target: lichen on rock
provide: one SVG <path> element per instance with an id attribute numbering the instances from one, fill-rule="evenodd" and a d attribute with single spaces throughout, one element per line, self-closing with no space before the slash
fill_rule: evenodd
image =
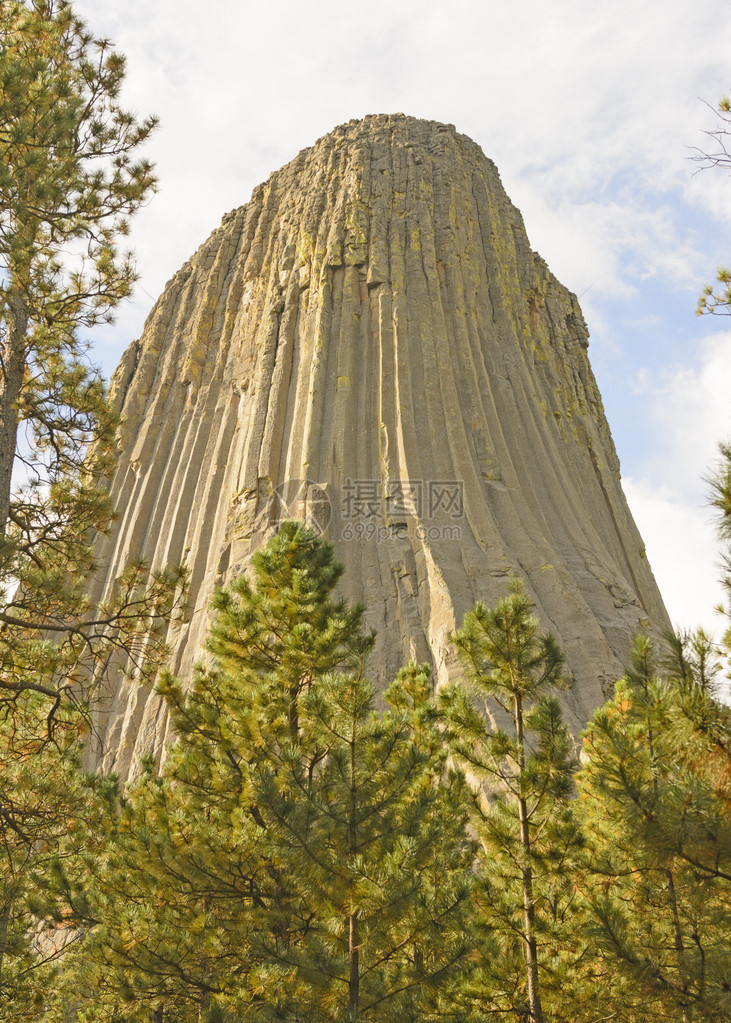
<path id="1" fill-rule="evenodd" d="M 588 333 L 577 301 L 530 248 L 521 217 L 505 194 L 497 170 L 476 144 L 450 126 L 399 115 L 377 115 L 338 127 L 256 188 L 249 203 L 230 214 L 166 288 L 112 380 L 114 400 L 121 412 L 120 457 L 111 492 L 121 517 L 113 536 L 99 538 L 98 555 L 105 570 L 94 583 L 96 597 L 106 592 L 128 558 L 141 555 L 154 567 L 185 561 L 190 571 L 190 622 L 170 636 L 176 673 L 190 675 L 204 639 L 213 588 L 244 570 L 252 553 L 285 518 L 304 517 L 331 539 L 347 569 L 341 588 L 348 598 L 363 600 L 378 637 L 369 672 L 383 688 L 406 658 L 432 662 L 438 683 L 459 670 L 449 636 L 477 598 L 491 604 L 505 594 L 510 576 L 523 579 L 543 624 L 555 632 L 565 650 L 573 686 L 563 695 L 568 720 L 577 731 L 603 699 L 607 679 L 621 675 L 633 633 L 643 622 L 666 628 L 667 616 L 622 491 L 618 461 L 587 355 Z M 100 709 L 98 763 L 126 775 L 144 751 L 161 751 L 168 737 L 166 713 L 156 695 L 119 677 Z"/>

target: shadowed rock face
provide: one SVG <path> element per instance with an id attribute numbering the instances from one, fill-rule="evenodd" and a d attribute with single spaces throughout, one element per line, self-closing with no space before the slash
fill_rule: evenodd
<path id="1" fill-rule="evenodd" d="M 189 676 L 204 638 L 212 589 L 243 570 L 251 554 L 284 518 L 304 517 L 330 537 L 347 569 L 341 589 L 348 598 L 363 600 L 378 637 L 370 671 L 375 684 L 384 688 L 406 658 L 432 662 L 439 683 L 459 671 L 448 637 L 477 598 L 491 604 L 506 593 L 510 577 L 523 578 L 544 626 L 558 634 L 573 679 L 564 701 L 570 725 L 579 730 L 623 670 L 633 633 L 640 627 L 666 628 L 667 616 L 620 486 L 618 462 L 586 351 L 589 337 L 577 302 L 530 248 L 520 214 L 505 195 L 496 168 L 473 142 L 448 125 L 396 116 L 375 116 L 339 127 L 254 190 L 250 203 L 231 213 L 166 288 L 114 375 L 111 392 L 122 415 L 119 465 L 111 487 L 120 518 L 114 536 L 100 539 L 100 597 L 129 558 L 141 554 L 155 567 L 184 560 L 191 570 L 190 621 L 170 636 L 176 673 Z M 142 752 L 162 750 L 168 734 L 165 710 L 151 690 L 121 681 L 108 694 L 100 721 L 99 762 L 126 775 Z"/>

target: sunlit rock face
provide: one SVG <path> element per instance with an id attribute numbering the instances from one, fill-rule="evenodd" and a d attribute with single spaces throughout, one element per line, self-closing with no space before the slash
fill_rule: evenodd
<path id="1" fill-rule="evenodd" d="M 103 568 L 95 592 L 102 595 L 129 558 L 142 555 L 155 567 L 184 561 L 191 572 L 189 621 L 170 634 L 176 673 L 189 678 L 204 641 L 213 589 L 244 570 L 251 554 L 285 518 L 304 517 L 332 541 L 346 569 L 341 592 L 365 603 L 378 636 L 369 671 L 377 687 L 384 688 L 407 658 L 431 662 L 438 684 L 460 672 L 449 637 L 476 599 L 491 604 L 506 593 L 511 578 L 523 579 L 543 626 L 555 632 L 566 653 L 570 685 L 563 698 L 568 720 L 577 732 L 621 673 L 636 629 L 666 627 L 668 619 L 620 485 L 618 461 L 587 355 L 588 333 L 576 298 L 555 279 L 528 241 L 521 217 L 503 190 L 497 170 L 476 144 L 447 125 L 397 116 L 374 116 L 339 127 L 256 188 L 249 203 L 233 212 L 171 280 L 149 316 L 142 338 L 130 346 L 112 380 L 112 394 L 122 416 L 119 465 L 111 487 L 120 518 L 115 533 L 97 546 Z M 127 776 L 145 751 L 160 755 L 169 736 L 165 709 L 153 691 L 120 679 L 100 710 L 98 762 Z"/>

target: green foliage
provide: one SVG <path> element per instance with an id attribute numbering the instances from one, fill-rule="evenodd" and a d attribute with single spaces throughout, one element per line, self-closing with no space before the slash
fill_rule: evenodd
<path id="1" fill-rule="evenodd" d="M 721 684 L 718 678 L 721 668 L 717 643 L 701 628 L 694 630 L 681 630 L 669 633 L 664 636 L 669 652 L 661 665 L 664 674 L 687 686 L 697 686 L 705 693 L 715 698 L 720 694 Z"/>
<path id="2" fill-rule="evenodd" d="M 108 529 L 114 513 L 105 486 L 114 461 L 114 420 L 100 375 L 88 362 L 87 344 L 80 332 L 110 319 L 114 307 L 129 294 L 135 276 L 130 256 L 117 251 L 129 217 L 149 198 L 155 184 L 149 163 L 136 156 L 155 121 L 139 122 L 118 105 L 125 60 L 105 41 L 95 40 L 63 0 L 0 0 L 0 883 L 0 1013 L 11 1020 L 42 1012 L 61 933 L 67 936 L 82 917 L 84 862 L 105 835 L 102 806 L 108 806 L 105 782 L 85 780 L 78 767 L 91 718 L 89 705 L 111 664 L 149 682 L 165 655 L 164 632 L 184 601 L 184 574 L 178 570 L 150 575 L 143 564 L 130 563 L 102 604 L 93 605 L 86 592 L 95 567 L 92 544 L 96 533 Z"/>
<path id="3" fill-rule="evenodd" d="M 711 474 L 706 480 L 709 486 L 710 504 L 719 514 L 716 520 L 717 533 L 722 544 L 722 554 L 721 558 L 722 574 L 721 581 L 725 595 L 724 600 L 717 610 L 725 616 L 727 622 L 731 621 L 731 444 L 722 442 L 719 446 L 720 457 Z M 721 653 L 726 663 L 725 681 L 727 686 L 731 675 L 731 627 L 728 627 L 721 639 Z M 719 684 L 714 680 L 714 687 L 718 690 Z"/>
<path id="4" fill-rule="evenodd" d="M 42 696 L 27 693 L 12 723 L 12 743 L 7 742 L 7 720 L 0 720 L 0 756 L 3 762 L 0 777 L 0 1019 L 7 1022 L 40 1019 L 57 974 L 59 954 L 77 935 L 76 928 L 89 917 L 85 890 L 87 866 L 103 850 L 115 785 L 111 781 L 86 777 L 79 769 L 78 715 L 60 712 L 52 745 L 41 738 L 48 709 Z"/>
<path id="5" fill-rule="evenodd" d="M 687 662 L 677 661 L 677 675 L 663 680 L 656 676 L 651 641 L 640 636 L 635 646 L 632 669 L 618 685 L 613 699 L 596 713 L 584 737 L 585 764 L 580 773 L 578 806 L 588 843 L 584 884 L 593 919 L 590 931 L 610 969 L 621 977 L 637 1009 L 675 1020 L 721 1020 L 731 1018 L 731 962 L 728 923 L 731 911 L 731 829 L 728 812 L 731 801 L 731 763 L 728 742 L 731 713 L 688 674 Z"/>
<path id="6" fill-rule="evenodd" d="M 719 123 L 718 127 L 705 133 L 711 142 L 709 150 L 695 148 L 692 159 L 704 168 L 720 168 L 726 170 L 731 169 L 731 152 L 729 148 L 731 117 L 731 100 L 724 95 L 717 104 L 716 111 Z M 721 266 L 717 271 L 716 282 L 705 286 L 698 300 L 697 309 L 698 315 L 709 314 L 731 314 L 731 270 Z"/>
<path id="7" fill-rule="evenodd" d="M 731 766 L 728 759 L 729 712 L 708 695 L 715 666 L 702 635 L 676 639 L 663 682 L 656 679 L 650 644 L 638 640 L 632 669 L 586 732 L 579 801 L 573 800 L 574 751 L 554 693 L 563 659 L 551 637 L 541 635 L 531 604 L 519 587 L 491 611 L 477 604 L 455 637 L 468 681 L 445 689 L 438 714 L 427 670 L 410 664 L 392 684 L 379 714 L 363 666 L 373 638 L 363 629 L 362 612 L 331 597 L 342 570 L 327 543 L 300 525 L 289 523 L 253 560 L 251 575 L 218 592 L 207 667 L 200 666 L 189 694 L 169 675 L 162 682 L 179 737 L 159 775 L 152 764 L 126 794 L 110 835 L 84 862 L 93 882 L 66 902 L 94 927 L 65 951 L 47 1019 L 59 1021 L 209 1021 L 448 1020 L 471 1023 L 492 1017 L 558 1023 L 639 1023 L 651 1016 L 685 1021 L 727 1019 Z M 471 789 L 448 765 L 447 757 L 471 778 Z M 38 915 L 54 921 L 59 901 Z M 467 821 L 478 843 L 465 838 Z M 502 713 L 503 728 L 489 723 Z"/>
<path id="8" fill-rule="evenodd" d="M 64 330 L 67 340 L 79 324 L 90 326 L 108 318 L 111 308 L 130 291 L 135 273 L 128 257 L 117 253 L 116 238 L 127 233 L 127 219 L 147 199 L 155 184 L 150 163 L 135 155 L 156 124 L 153 118 L 138 124 L 134 116 L 120 107 L 118 98 L 125 74 L 125 59 L 107 41 L 94 39 L 65 0 L 4 0 L 0 6 L 3 45 L 0 54 L 0 153 L 0 245 L 10 279 L 4 283 L 4 295 L 22 294 L 32 327 L 40 331 L 39 345 L 47 346 L 55 332 Z M 78 261 L 64 262 L 64 247 L 77 240 Z M 57 351 L 59 334 L 50 346 Z"/>
<path id="9" fill-rule="evenodd" d="M 307 741 L 288 750 L 287 764 L 264 775 L 262 808 L 267 830 L 286 878 L 288 930 L 282 934 L 277 926 L 260 926 L 265 961 L 277 964 L 281 991 L 290 991 L 287 1003 L 307 1020 L 344 1018 L 356 1020 L 424 1019 L 428 1014 L 427 991 L 436 992 L 449 981 L 466 950 L 461 925 L 468 893 L 469 842 L 465 841 L 461 786 L 455 778 L 443 778 L 445 754 L 435 723 L 435 709 L 426 672 L 413 666 L 402 672 L 387 694 L 387 711 L 374 714 L 372 688 L 361 676 L 326 676 L 307 693 L 302 708 L 311 731 Z M 263 919 L 272 919 L 269 907 Z"/>
<path id="10" fill-rule="evenodd" d="M 450 748 L 455 759 L 475 782 L 470 819 L 480 841 L 476 896 L 478 924 L 487 940 L 481 949 L 481 964 L 470 980 L 472 998 L 481 999 L 483 1011 L 504 1012 L 539 1023 L 544 1017 L 546 999 L 561 992 L 569 960 L 562 967 L 558 956 L 568 939 L 568 920 L 574 895 L 572 869 L 581 840 L 571 812 L 573 758 L 571 739 L 561 719 L 560 705 L 550 690 L 560 682 L 563 658 L 552 636 L 539 634 L 539 623 L 531 614 L 533 605 L 517 583 L 512 593 L 491 610 L 477 603 L 454 638 L 464 666 L 467 685 L 455 685 L 443 693 L 442 705 L 448 725 Z M 489 723 L 502 711 L 506 728 Z"/>
<path id="11" fill-rule="evenodd" d="M 156 185 L 150 164 L 135 155 L 154 127 L 154 118 L 139 123 L 119 106 L 118 97 L 124 77 L 124 60 L 106 41 L 94 39 L 64 0 L 2 0 L 0 7 L 0 284 L 0 321 L 3 355 L 0 377 L 0 534 L 14 521 L 24 536 L 24 519 L 51 515 L 61 495 L 48 496 L 38 483 L 68 487 L 73 479 L 88 502 L 92 496 L 76 475 L 93 432 L 98 438 L 97 451 L 85 466 L 85 477 L 107 472 L 112 423 L 99 374 L 88 366 L 78 329 L 109 320 L 114 306 L 130 293 L 135 276 L 130 254 L 119 254 L 117 240 L 128 232 L 128 218 L 146 201 Z M 15 458 L 20 459 L 29 481 L 23 493 L 11 502 L 11 472 Z M 5 541 L 4 562 L 13 553 L 22 562 L 22 542 Z M 100 525 L 109 520 L 110 508 L 99 500 L 95 510 Z M 18 438 L 19 425 L 25 426 L 25 438 Z"/>
<path id="12" fill-rule="evenodd" d="M 107 404 L 102 379 L 88 364 L 79 331 L 108 319 L 115 305 L 129 293 L 135 278 L 130 256 L 117 252 L 117 240 L 127 232 L 127 220 L 148 198 L 155 185 L 150 164 L 135 155 L 154 127 L 154 120 L 139 122 L 119 106 L 118 95 L 124 79 L 124 59 L 105 41 L 94 39 L 63 0 L 0 0 L 0 474 L 0 703 L 6 715 L 28 690 L 47 696 L 50 721 L 68 699 L 82 704 L 112 659 L 136 675 L 153 675 L 164 652 L 162 637 L 168 620 L 183 601 L 182 573 L 160 573 L 149 579 L 143 564 L 131 564 L 102 606 L 92 607 L 85 590 L 95 566 L 91 548 L 95 533 L 109 528 L 113 512 L 104 482 L 112 468 L 115 419 Z M 10 492 L 14 470 L 19 484 Z"/>
<path id="13" fill-rule="evenodd" d="M 113 464 L 114 421 L 99 373 L 89 366 L 79 330 L 109 319 L 113 308 L 129 293 L 135 278 L 130 256 L 118 253 L 117 240 L 127 232 L 128 217 L 146 201 L 155 185 L 150 164 L 135 155 L 154 127 L 153 119 L 139 123 L 119 106 L 118 96 L 124 77 L 124 59 L 105 42 L 93 39 L 68 3 L 55 0 L 1 0 L 0 9 L 0 343 L 0 609 L 3 698 L 14 700 L 33 677 L 53 701 L 80 685 L 79 654 L 83 648 L 87 676 L 107 662 L 114 648 L 144 648 L 137 635 L 168 617 L 177 579 L 158 575 L 147 592 L 143 566 L 132 566 L 120 582 L 120 591 L 101 608 L 91 608 L 83 590 L 94 564 L 90 544 L 95 532 L 109 527 L 113 511 L 103 483 Z M 13 471 L 19 483 L 11 493 Z"/>
<path id="14" fill-rule="evenodd" d="M 115 418 L 107 403 L 102 377 L 88 363 L 79 330 L 109 319 L 116 304 L 128 295 L 135 278 L 130 255 L 118 252 L 118 240 L 127 233 L 128 219 L 147 200 L 155 186 L 151 165 L 136 154 L 155 126 L 154 118 L 139 122 L 119 105 L 125 60 L 103 40 L 95 40 L 64 0 L 0 0 L 0 619 L 0 707 L 7 715 L 26 691 L 46 695 L 51 722 L 69 699 L 82 706 L 112 659 L 138 677 L 152 677 L 164 653 L 162 638 L 168 621 L 182 603 L 185 582 L 179 570 L 148 577 L 144 564 L 131 563 L 102 605 L 93 607 L 85 592 L 95 565 L 91 547 L 95 534 L 109 528 L 114 513 L 104 485 L 113 465 Z"/>
<path id="15" fill-rule="evenodd" d="M 162 683 L 179 737 L 159 778 L 150 771 L 129 792 L 98 883 L 95 933 L 67 958 L 67 990 L 87 995 L 94 1008 L 80 1008 L 78 1019 L 147 1019 L 153 1008 L 181 1021 L 216 1012 L 224 1019 L 360 1020 L 423 1019 L 436 1010 L 441 987 L 453 976 L 465 952 L 462 919 L 467 903 L 471 847 L 465 836 L 461 780 L 448 772 L 427 673 L 413 666 L 401 674 L 387 694 L 387 711 L 378 715 L 362 667 L 373 638 L 363 630 L 361 607 L 350 608 L 330 595 L 343 569 L 334 561 L 331 546 L 300 524 L 287 523 L 252 563 L 253 583 L 241 578 L 216 595 L 216 615 L 209 640 L 210 666 L 199 668 L 189 695 L 169 676 Z"/>
<path id="16" fill-rule="evenodd" d="M 705 285 L 698 300 L 697 309 L 698 315 L 709 314 L 731 314 L 731 270 L 724 267 L 719 267 L 716 273 L 716 281 L 712 284 Z"/>

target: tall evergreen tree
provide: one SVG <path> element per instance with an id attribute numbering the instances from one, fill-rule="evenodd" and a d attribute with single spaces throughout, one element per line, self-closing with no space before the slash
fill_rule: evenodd
<path id="1" fill-rule="evenodd" d="M 443 703 L 453 757 L 475 781 L 470 818 L 480 841 L 477 906 L 483 925 L 491 927 L 500 944 L 501 958 L 492 962 L 488 953 L 476 991 L 493 1002 L 491 1011 L 511 1012 L 515 1018 L 541 1023 L 544 1019 L 544 989 L 560 987 L 559 949 L 564 918 L 573 896 L 571 868 L 579 837 L 570 809 L 573 763 L 571 738 L 562 722 L 559 704 L 550 691 L 560 682 L 563 657 L 551 635 L 541 635 L 529 598 L 516 582 L 512 593 L 490 610 L 478 602 L 454 637 L 465 671 L 465 681 L 444 692 Z M 510 723 L 510 730 L 491 725 L 496 706 Z"/>
<path id="2" fill-rule="evenodd" d="M 67 962 L 72 989 L 90 983 L 95 1007 L 79 1018 L 148 1019 L 152 1009 L 175 1019 L 233 1019 L 382 1020 L 399 1014 L 411 1019 L 424 1018 L 434 990 L 454 972 L 464 950 L 460 915 L 466 903 L 468 844 L 464 834 L 460 779 L 445 773 L 444 753 L 426 673 L 411 667 L 391 688 L 387 713 L 374 714 L 372 691 L 362 669 L 373 639 L 362 628 L 362 607 L 349 608 L 330 594 L 342 573 L 329 544 L 303 526 L 290 523 L 252 560 L 253 583 L 242 577 L 216 596 L 217 612 L 209 640 L 210 666 L 199 670 L 189 695 L 170 677 L 163 683 L 179 736 L 159 779 L 150 773 L 129 793 L 99 886 L 96 930 Z"/>
<path id="3" fill-rule="evenodd" d="M 103 851 L 115 793 L 113 782 L 86 777 L 79 769 L 79 729 L 82 724 L 77 714 L 60 714 L 53 744 L 43 742 L 39 719 L 46 719 L 47 709 L 43 697 L 36 695 L 24 703 L 22 715 L 16 719 L 13 749 L 4 751 L 0 776 L 0 1021 L 11 1023 L 41 1019 L 57 976 L 60 953 L 78 937 L 77 926 L 89 916 L 85 892 L 88 862 Z"/>
<path id="4" fill-rule="evenodd" d="M 48 941 L 37 941 L 36 928 L 77 917 L 70 902 L 68 877 L 81 876 L 78 822 L 96 814 L 94 790 L 76 772 L 83 736 L 89 729 L 89 701 L 111 661 L 124 664 L 135 677 L 150 679 L 164 655 L 164 629 L 185 595 L 182 574 L 177 571 L 150 576 L 141 563 L 131 564 L 119 580 L 118 589 L 101 605 L 93 607 L 84 590 L 94 567 L 91 542 L 95 531 L 108 529 L 114 513 L 104 483 L 112 466 L 115 421 L 99 373 L 90 365 L 83 331 L 109 319 L 116 304 L 128 294 L 135 278 L 131 258 L 118 250 L 129 219 L 155 189 L 151 165 L 137 156 L 155 121 L 139 121 L 118 104 L 125 60 L 105 40 L 95 40 L 65 0 L 0 0 L 0 885 L 0 1000 L 14 1019 L 39 987 L 33 979 L 46 971 Z"/>
<path id="5" fill-rule="evenodd" d="M 678 1021 L 731 1019 L 731 955 L 729 951 L 729 921 L 731 917 L 731 830 L 728 813 L 731 797 L 730 710 L 717 702 L 688 673 L 688 661 L 677 662 L 677 677 L 657 678 L 651 641 L 639 636 L 635 646 L 632 669 L 618 685 L 613 699 L 596 713 L 584 736 L 585 764 L 579 776 L 578 810 L 587 836 L 587 866 L 583 880 L 593 919 L 590 932 L 614 972 L 623 979 L 638 1009 Z"/>
<path id="6" fill-rule="evenodd" d="M 112 467 L 115 419 L 107 403 L 101 375 L 89 364 L 83 331 L 109 319 L 115 306 L 130 293 L 135 277 L 130 255 L 119 252 L 119 241 L 127 232 L 129 219 L 147 200 L 156 186 L 150 163 L 137 154 L 155 126 L 154 119 L 139 121 L 118 103 L 125 72 L 124 58 L 104 40 L 94 39 L 65 0 L 0 0 L 0 699 L 7 709 L 28 690 L 46 696 L 52 716 L 71 694 L 75 697 L 104 669 L 115 650 L 138 672 L 149 655 L 161 653 L 153 635 L 169 616 L 178 578 L 159 576 L 150 582 L 141 564 L 132 564 L 120 580 L 118 592 L 101 607 L 91 607 L 84 586 L 94 567 L 90 538 L 110 526 L 113 510 L 103 482 Z"/>
<path id="7" fill-rule="evenodd" d="M 359 675 L 326 676 L 311 688 L 302 703 L 307 726 L 301 741 L 286 749 L 286 763 L 266 770 L 261 779 L 263 795 L 261 803 L 272 859 L 281 864 L 286 880 L 288 917 L 301 922 L 301 933 L 281 932 L 270 904 L 258 915 L 262 963 L 278 965 L 282 992 L 290 988 L 294 996 L 286 1001 L 292 1019 L 365 1021 L 420 1020 L 430 1016 L 429 991 L 435 996 L 454 976 L 466 951 L 463 918 L 468 907 L 470 850 L 466 837 L 461 782 L 445 773 L 445 746 L 435 726 L 436 714 L 427 671 L 412 666 L 401 673 L 386 695 L 387 711 L 374 714 L 372 687 Z"/>
<path id="8" fill-rule="evenodd" d="M 275 538 L 252 558 L 252 582 L 243 575 L 214 597 L 215 614 L 209 638 L 210 666 L 198 668 L 191 691 L 164 673 L 159 685 L 168 702 L 179 741 L 172 747 L 161 778 L 151 768 L 128 794 L 98 892 L 100 922 L 86 948 L 80 975 L 90 981 L 95 1013 L 101 1012 L 100 995 L 106 991 L 110 1018 L 123 1010 L 125 1018 L 148 1020 L 150 1011 L 165 1007 L 185 1020 L 233 988 L 240 1004 L 258 996 L 246 987 L 251 958 L 249 936 L 252 902 L 280 897 L 279 873 L 262 852 L 262 823 L 254 783 L 258 762 L 276 759 L 282 746 L 299 734 L 299 699 L 317 677 L 329 671 L 357 668 L 371 645 L 371 637 L 362 630 L 363 607 L 349 608 L 331 594 L 344 569 L 333 558 L 332 548 L 302 526 L 285 524 Z"/>
<path id="9" fill-rule="evenodd" d="M 14 507 L 11 497 L 11 478 L 15 457 L 22 457 L 31 471 L 44 463 L 51 476 L 78 464 L 79 439 L 88 436 L 99 418 L 104 419 L 103 392 L 97 376 L 86 367 L 77 330 L 108 320 L 115 305 L 129 293 L 136 276 L 129 256 L 118 252 L 118 238 L 127 234 L 127 219 L 147 200 L 156 183 L 149 163 L 136 155 L 155 125 L 154 118 L 139 122 L 119 105 L 118 96 L 124 76 L 124 59 L 104 40 L 95 40 L 65 0 L 1 0 L 0 7 L 0 264 L 2 271 L 0 306 L 3 357 L 0 378 L 0 533 L 5 533 L 8 522 L 27 514 L 23 504 Z M 43 458 L 18 447 L 18 427 L 26 423 Z"/>

